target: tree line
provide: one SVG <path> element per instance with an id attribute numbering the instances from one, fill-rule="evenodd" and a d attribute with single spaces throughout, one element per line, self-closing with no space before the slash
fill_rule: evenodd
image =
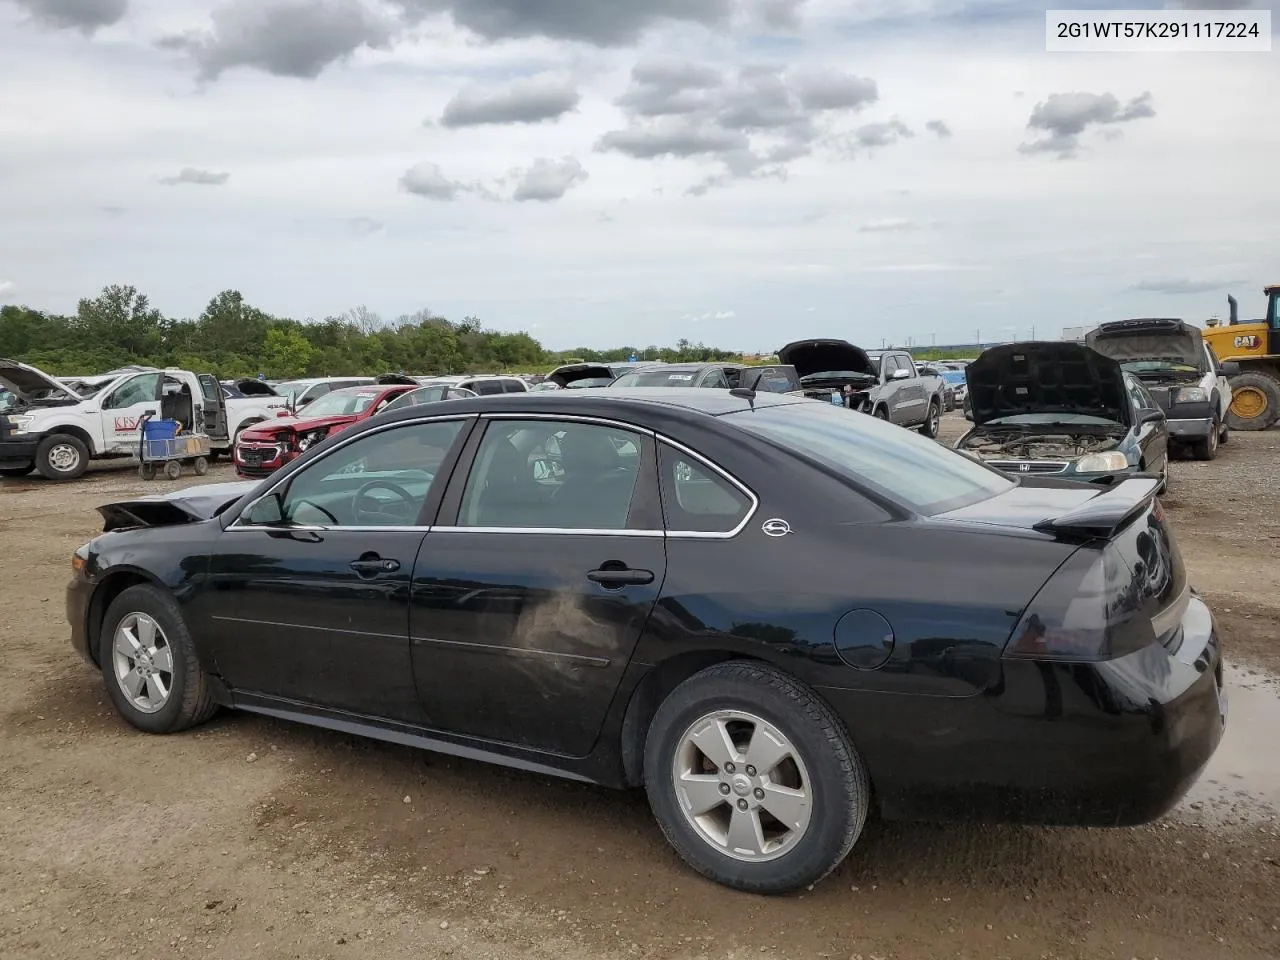
<path id="1" fill-rule="evenodd" d="M 93 298 L 80 299 L 75 315 L 63 316 L 13 304 L 0 308 L 0 356 L 22 361 L 59 376 L 91 375 L 132 363 L 212 372 L 222 379 L 263 375 L 272 378 L 341 375 L 375 375 L 391 372 L 435 375 L 478 372 L 543 372 L 567 360 L 622 361 L 633 355 L 670 362 L 741 359 L 734 352 L 681 340 L 673 347 L 627 345 L 607 350 L 550 351 L 527 332 L 506 332 L 486 327 L 475 316 L 453 321 L 426 309 L 387 320 L 362 306 L 320 320 L 277 317 L 247 303 L 239 291 L 227 290 L 215 295 L 197 318 L 170 318 L 152 306 L 147 296 L 130 285 L 109 285 Z"/>

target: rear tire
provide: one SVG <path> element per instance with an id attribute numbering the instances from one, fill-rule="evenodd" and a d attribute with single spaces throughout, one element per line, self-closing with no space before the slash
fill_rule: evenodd
<path id="1" fill-rule="evenodd" d="M 51 481 L 62 482 L 74 480 L 82 476 L 87 469 L 89 461 L 89 450 L 85 443 L 75 436 L 64 434 L 57 434 L 44 438 L 37 447 L 36 465 L 43 477 Z"/>
<path id="2" fill-rule="evenodd" d="M 762 894 L 782 894 L 810 886 L 829 874 L 846 857 L 862 830 L 870 805 L 870 784 L 866 769 L 834 712 L 806 686 L 774 667 L 740 660 L 711 666 L 678 686 L 660 705 L 646 736 L 643 778 L 652 810 L 666 838 L 684 862 L 705 877 L 735 889 Z"/>
<path id="3" fill-rule="evenodd" d="M 148 584 L 127 588 L 112 602 L 104 619 L 97 652 L 109 697 L 119 713 L 132 725 L 146 732 L 160 734 L 177 732 L 207 720 L 217 710 L 207 676 L 200 665 L 194 645 L 177 604 L 170 593 Z"/>
<path id="4" fill-rule="evenodd" d="M 175 460 L 170 460 L 165 463 L 164 467 L 164 471 L 166 478 L 172 481 L 179 479 L 181 472 L 181 464 Z"/>
<path id="5" fill-rule="evenodd" d="M 1230 380 L 1233 394 L 1227 417 L 1227 424 L 1231 430 L 1255 431 L 1269 428 L 1280 416 L 1280 382 L 1273 375 L 1255 370 L 1238 375 Z"/>
<path id="6" fill-rule="evenodd" d="M 873 412 L 874 417 L 881 420 L 888 421 L 887 409 L 883 406 L 878 406 Z"/>
<path id="7" fill-rule="evenodd" d="M 197 476 L 205 476 L 209 470 L 209 461 L 204 457 L 197 457 L 193 463 L 193 470 Z"/>
<path id="8" fill-rule="evenodd" d="M 919 433 L 924 436 L 930 439 L 935 439 L 938 435 L 940 427 L 940 408 L 937 399 L 930 399 L 927 416 L 925 421 L 919 428 Z"/>

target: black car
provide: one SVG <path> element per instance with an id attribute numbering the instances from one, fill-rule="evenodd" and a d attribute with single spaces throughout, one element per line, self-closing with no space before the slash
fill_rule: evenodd
<path id="1" fill-rule="evenodd" d="M 193 726 L 222 705 L 618 788 L 643 786 L 662 830 L 683 859 L 704 876 L 743 890 L 780 893 L 818 882 L 851 850 L 871 809 L 889 818 L 983 818 L 1026 823 L 1128 825 L 1159 817 L 1183 795 L 1216 748 L 1223 730 L 1222 668 L 1212 614 L 1194 594 L 1149 478 L 1104 489 L 1046 478 L 1013 479 L 912 432 L 820 402 L 753 390 L 662 389 L 490 396 L 415 407 L 370 419 L 322 442 L 264 482 L 208 486 L 100 507 L 106 532 L 75 551 L 67 601 L 73 646 L 103 672 L 111 701 L 136 728 L 162 734 Z"/>
<path id="2" fill-rule="evenodd" d="M 1169 436 L 1166 416 L 1144 384 L 1114 360 L 1086 346 L 1064 341 L 1041 341 L 1010 344 L 989 348 L 965 370 L 971 404 L 965 415 L 975 426 L 956 441 L 955 446 L 1002 470 L 1018 473 L 1034 473 L 1109 485 L 1136 473 L 1159 474 L 1163 487 L 1168 482 Z"/>

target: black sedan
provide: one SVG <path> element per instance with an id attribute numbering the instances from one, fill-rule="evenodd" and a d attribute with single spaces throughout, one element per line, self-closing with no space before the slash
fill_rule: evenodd
<path id="1" fill-rule="evenodd" d="M 743 890 L 782 893 L 817 882 L 845 858 L 873 808 L 886 818 L 977 818 L 1045 824 L 1133 825 L 1161 816 L 1184 794 L 1220 742 L 1225 716 L 1219 648 L 1211 613 L 1192 591 L 1149 477 L 1126 480 L 1106 489 L 1044 477 L 1012 478 L 921 436 L 820 402 L 766 392 L 661 388 L 479 397 L 392 411 L 329 438 L 265 481 L 208 486 L 101 507 L 105 532 L 75 552 L 67 603 L 73 645 L 102 672 L 113 704 L 138 729 L 165 734 L 202 722 L 221 705 L 620 788 L 644 786 L 661 829 L 682 858 L 702 875 Z"/>

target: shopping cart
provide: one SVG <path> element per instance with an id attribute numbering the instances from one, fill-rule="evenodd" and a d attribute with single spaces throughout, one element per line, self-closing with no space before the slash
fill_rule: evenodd
<path id="1" fill-rule="evenodd" d="M 146 480 L 153 480 L 158 472 L 162 471 L 169 480 L 177 480 L 181 474 L 181 462 L 190 462 L 195 473 L 201 477 L 208 472 L 211 444 L 208 436 L 203 434 L 183 434 L 181 422 L 175 420 L 158 418 L 148 411 L 140 420 L 139 471 L 141 477 Z"/>

